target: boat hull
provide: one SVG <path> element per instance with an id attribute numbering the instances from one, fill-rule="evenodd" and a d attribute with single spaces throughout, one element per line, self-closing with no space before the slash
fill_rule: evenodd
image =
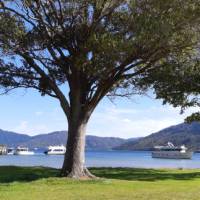
<path id="1" fill-rule="evenodd" d="M 188 152 L 172 151 L 153 151 L 152 154 L 152 158 L 156 158 L 169 159 L 191 159 L 193 154 L 193 152 L 189 152 L 188 150 Z"/>
<path id="2" fill-rule="evenodd" d="M 64 152 L 62 153 L 50 152 L 45 152 L 45 154 L 50 155 L 64 155 L 65 153 Z"/>
<path id="3" fill-rule="evenodd" d="M 61 152 L 51 151 L 45 151 L 44 154 L 49 155 L 64 155 L 65 153 L 65 151 Z"/>
<path id="4" fill-rule="evenodd" d="M 30 151 L 28 152 L 15 152 L 14 155 L 34 155 L 34 152 Z"/>
<path id="5" fill-rule="evenodd" d="M 10 152 L 8 153 L 6 154 L 8 155 L 14 155 L 14 152 Z"/>

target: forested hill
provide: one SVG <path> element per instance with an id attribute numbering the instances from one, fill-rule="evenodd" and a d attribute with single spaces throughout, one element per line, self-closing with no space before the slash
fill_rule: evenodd
<path id="1" fill-rule="evenodd" d="M 138 138 L 126 139 L 111 137 L 100 137 L 88 135 L 86 138 L 86 150 L 110 150 L 114 149 L 121 150 L 150 150 L 156 145 L 166 145 L 169 141 L 177 145 L 181 145 L 183 144 L 190 148 L 196 150 L 200 150 L 200 123 L 196 122 L 192 122 L 194 123 L 188 124 L 184 123 L 164 129 L 156 133 L 154 133 L 146 137 L 142 138 Z M 10 147 L 15 147 L 20 145 L 27 146 L 30 148 L 41 147 L 46 147 L 50 145 L 66 144 L 67 136 L 67 131 L 60 131 L 54 132 L 47 134 L 42 134 L 34 136 L 30 136 L 23 134 L 14 133 L 14 132 L 0 130 L 0 144 L 5 144 Z"/>
<path id="2" fill-rule="evenodd" d="M 3 144 L 11 146 L 16 146 L 18 144 L 24 143 L 31 139 L 31 137 L 27 135 L 23 134 L 19 134 L 14 132 L 2 130 L 0 128 L 0 144 Z"/>
<path id="3" fill-rule="evenodd" d="M 52 145 L 57 145 L 66 144 L 67 136 L 67 132 L 65 131 L 60 131 L 54 132 L 47 134 L 42 134 L 34 136 L 30 136 L 22 134 L 6 131 L 0 129 L 0 144 L 4 144 L 10 147 L 22 146 L 26 146 L 30 148 L 41 147 L 46 147 Z M 126 142 L 130 141 L 135 140 L 134 138 L 130 139 L 126 139 L 111 137 L 100 137 L 88 135 L 86 138 L 86 149 L 89 150 L 111 150 L 116 147 L 121 145 Z"/>
<path id="4" fill-rule="evenodd" d="M 118 147 L 114 149 L 123 150 L 150 150 L 156 145 L 166 145 L 169 141 L 175 144 L 176 145 L 181 145 L 183 144 L 190 148 L 194 149 L 195 150 L 199 150 L 200 148 L 200 123 L 196 122 L 192 122 L 194 123 L 188 124 L 184 123 L 167 128 L 160 131 L 156 133 L 154 133 L 148 136 L 135 141 L 128 142 L 123 144 L 119 147 Z"/>

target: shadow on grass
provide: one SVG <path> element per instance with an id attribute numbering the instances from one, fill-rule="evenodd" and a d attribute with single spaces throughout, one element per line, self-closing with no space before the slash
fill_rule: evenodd
<path id="1" fill-rule="evenodd" d="M 17 181 L 18 182 L 29 182 L 44 178 L 54 177 L 58 177 L 59 175 L 59 170 L 51 168 L 35 167 L 24 167 L 6 166 L 2 166 L 4 167 L 0 167 L 0 183 L 9 183 Z"/>
<path id="2" fill-rule="evenodd" d="M 196 178 L 200 178 L 200 170 L 176 170 L 158 169 L 154 169 L 120 168 L 90 168 L 91 172 L 98 177 L 106 178 L 111 179 L 139 181 L 148 181 L 171 180 L 191 180 Z M 22 182 L 29 182 L 34 181 L 40 179 L 54 177 L 59 177 L 59 171 L 58 169 L 39 167 L 21 167 L 7 166 L 4 166 L 0 167 L 0 183 Z"/>
<path id="3" fill-rule="evenodd" d="M 200 178 L 200 170 L 179 170 L 155 169 L 151 169 L 123 168 L 90 168 L 91 172 L 95 174 L 96 176 L 104 178 L 113 179 L 139 181 L 150 181 L 169 180 L 191 180 L 196 178 Z"/>

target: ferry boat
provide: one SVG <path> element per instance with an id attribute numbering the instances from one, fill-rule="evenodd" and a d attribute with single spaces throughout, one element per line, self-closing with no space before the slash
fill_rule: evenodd
<path id="1" fill-rule="evenodd" d="M 7 147 L 4 145 L 0 145 L 0 155 L 6 155 L 7 153 Z"/>
<path id="2" fill-rule="evenodd" d="M 152 153 L 152 158 L 156 158 L 173 159 L 191 159 L 193 154 L 193 152 L 188 150 L 184 145 L 178 147 L 173 145 L 171 142 L 168 142 L 167 146 L 156 146 L 154 147 L 154 151 Z"/>
<path id="3" fill-rule="evenodd" d="M 64 155 L 66 151 L 66 147 L 63 145 L 59 145 L 61 146 L 49 146 L 47 151 L 43 152 L 46 154 L 49 155 Z"/>
<path id="4" fill-rule="evenodd" d="M 15 151 L 15 149 L 13 148 L 8 148 L 7 151 L 7 155 L 14 155 Z"/>
<path id="5" fill-rule="evenodd" d="M 14 153 L 14 155 L 34 155 L 34 152 L 32 151 L 28 151 L 30 150 L 26 147 L 17 147 L 17 148 Z"/>

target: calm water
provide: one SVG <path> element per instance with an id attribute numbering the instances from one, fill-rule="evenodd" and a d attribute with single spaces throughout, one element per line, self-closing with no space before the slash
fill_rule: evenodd
<path id="1" fill-rule="evenodd" d="M 194 153 L 192 160 L 182 160 L 160 159 L 155 159 L 151 158 L 151 152 L 125 151 L 95 151 L 90 152 L 86 152 L 86 165 L 90 167 L 130 167 L 153 168 L 200 168 L 200 153 Z M 27 166 L 46 166 L 48 167 L 61 168 L 64 156 L 54 155 L 46 155 L 39 153 L 32 156 L 13 156 L 15 155 L 0 156 L 0 165 L 4 165 Z"/>

